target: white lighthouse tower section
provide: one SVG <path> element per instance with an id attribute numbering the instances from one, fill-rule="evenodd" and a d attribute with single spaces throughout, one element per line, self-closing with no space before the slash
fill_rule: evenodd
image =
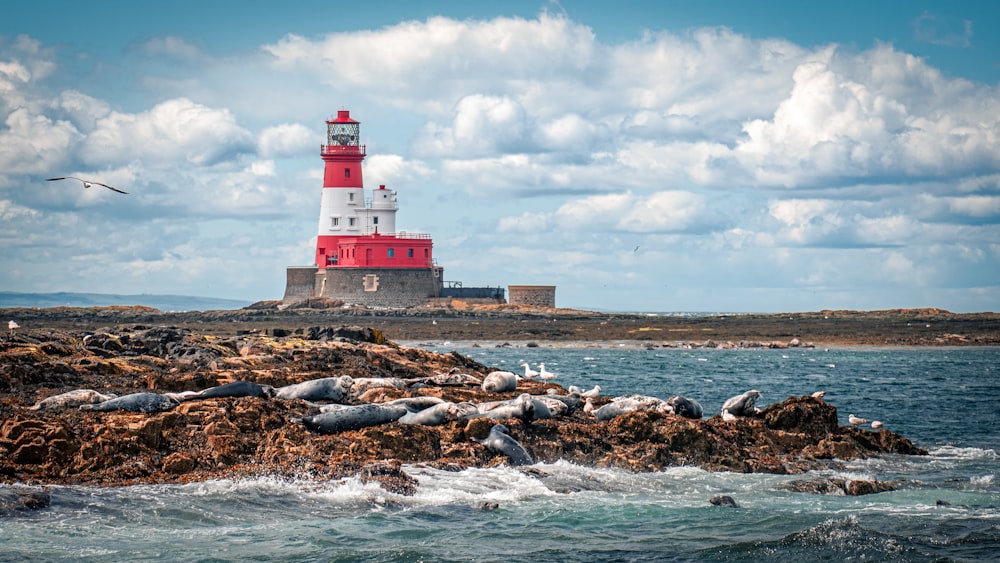
<path id="1" fill-rule="evenodd" d="M 365 208 L 364 189 L 360 187 L 333 187 L 323 189 L 322 193 L 318 232 L 319 236 L 339 235 L 346 236 L 366 234 L 363 218 Z"/>
<path id="2" fill-rule="evenodd" d="M 377 189 L 373 190 L 371 202 L 368 212 L 370 219 L 365 223 L 368 230 L 365 234 L 373 234 L 377 232 L 384 235 L 391 235 L 396 233 L 396 215 L 398 208 L 396 193 L 394 190 L 386 189 L 383 184 Z"/>

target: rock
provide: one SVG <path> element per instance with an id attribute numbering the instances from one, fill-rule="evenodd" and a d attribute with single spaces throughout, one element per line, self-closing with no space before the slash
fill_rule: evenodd
<path id="1" fill-rule="evenodd" d="M 184 327 L 121 325 L 94 331 L 49 331 L 40 344 L 19 340 L 0 347 L 0 482 L 118 485 L 140 483 L 174 483 L 257 474 L 334 478 L 360 474 L 399 494 L 411 494 L 417 483 L 400 469 L 401 464 L 419 463 L 448 470 L 504 464 L 506 460 L 473 441 L 487 436 L 492 426 L 501 421 L 535 461 L 553 462 L 561 459 L 584 465 L 650 472 L 682 464 L 723 471 L 789 473 L 836 467 L 838 461 L 873 456 L 885 452 L 919 455 L 927 453 L 896 433 L 838 426 L 836 406 L 810 397 L 793 397 L 772 404 L 759 415 L 725 423 L 720 418 L 690 419 L 651 410 L 637 410 L 601 422 L 577 408 L 546 419 L 456 420 L 436 426 L 406 425 L 391 421 L 361 429 L 346 428 L 331 434 L 314 433 L 293 422 L 318 414 L 318 406 L 300 399 L 280 400 L 267 397 L 216 397 L 186 402 L 161 413 L 29 410 L 38 398 L 85 387 L 124 396 L 140 392 L 165 394 L 210 388 L 241 380 L 278 388 L 307 380 L 344 376 L 374 384 L 368 392 L 343 397 L 349 407 L 401 398 L 430 397 L 456 403 L 494 401 L 498 395 L 470 385 L 435 385 L 431 377 L 454 370 L 482 379 L 491 369 L 459 354 L 439 354 L 416 348 L 403 348 L 386 341 L 378 330 L 352 327 L 299 330 L 246 332 L 238 337 L 206 336 Z M 518 392 L 564 400 L 574 397 L 554 383 L 518 381 Z M 850 494 L 881 490 L 882 483 L 856 483 Z M 557 483 L 554 490 L 574 490 L 574 484 Z M 82 342 L 88 334 L 101 335 Z"/>
<path id="2" fill-rule="evenodd" d="M 7 517 L 26 512 L 38 510 L 48 507 L 51 501 L 51 497 L 49 492 L 41 488 L 22 486 L 21 485 L 10 487 L 0 486 L 0 517 Z"/>

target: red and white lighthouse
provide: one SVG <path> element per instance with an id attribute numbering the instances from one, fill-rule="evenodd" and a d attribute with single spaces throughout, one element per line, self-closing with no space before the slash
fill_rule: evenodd
<path id="1" fill-rule="evenodd" d="M 373 191 L 370 200 L 365 197 L 361 164 L 366 155 L 365 146 L 360 144 L 360 123 L 350 117 L 349 110 L 339 110 L 336 119 L 327 120 L 327 144 L 321 146 L 321 156 L 325 164 L 315 261 L 319 269 L 362 267 L 404 268 L 433 268 L 432 241 L 430 235 L 414 233 L 397 232 L 395 224 L 398 209 L 396 193 L 382 185 Z"/>
<path id="2" fill-rule="evenodd" d="M 396 231 L 397 193 L 382 184 L 366 198 L 361 166 L 366 156 L 365 146 L 360 143 L 360 123 L 352 118 L 347 110 L 340 110 L 335 119 L 327 120 L 326 144 L 320 146 L 320 153 L 325 165 L 314 265 L 310 267 L 289 267 L 284 301 L 291 302 L 314 297 L 337 299 L 349 304 L 394 308 L 420 305 L 430 298 L 441 297 L 443 269 L 434 263 L 432 238 L 427 234 Z"/>

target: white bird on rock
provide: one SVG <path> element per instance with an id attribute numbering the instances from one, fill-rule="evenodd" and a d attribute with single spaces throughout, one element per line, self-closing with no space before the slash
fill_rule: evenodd
<path id="1" fill-rule="evenodd" d="M 9 331 L 11 336 L 15 335 L 14 334 L 16 329 L 20 328 L 20 325 L 13 320 L 10 320 L 8 324 Z"/>
<path id="2" fill-rule="evenodd" d="M 817 399 L 822 400 L 826 393 L 826 391 L 817 391 L 813 393 L 812 393 L 811 397 Z"/>
<path id="3" fill-rule="evenodd" d="M 538 367 L 539 367 L 539 377 L 544 380 L 550 380 L 555 378 L 558 376 L 554 373 L 546 370 L 544 363 L 540 363 Z"/>
<path id="4" fill-rule="evenodd" d="M 524 368 L 525 372 L 524 373 L 524 379 L 532 379 L 538 376 L 539 372 L 532 370 L 527 362 L 521 364 Z"/>
<path id="5" fill-rule="evenodd" d="M 124 194 L 129 193 L 127 192 L 112 186 L 99 182 L 86 180 L 81 178 L 69 176 L 70 177 L 63 177 L 49 178 L 45 180 L 50 181 L 56 181 L 70 179 L 77 180 L 81 182 L 85 188 L 89 188 L 95 185 L 101 186 L 116 192 Z"/>
<path id="6" fill-rule="evenodd" d="M 871 427 L 874 429 L 878 429 L 882 428 L 883 424 L 881 421 L 871 421 Z"/>
<path id="7" fill-rule="evenodd" d="M 860 425 L 867 424 L 869 421 L 863 418 L 858 417 L 853 414 L 849 414 L 848 418 L 849 422 L 853 425 Z"/>

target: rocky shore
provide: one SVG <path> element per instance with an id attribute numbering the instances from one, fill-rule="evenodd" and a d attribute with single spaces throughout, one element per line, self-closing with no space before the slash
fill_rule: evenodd
<path id="1" fill-rule="evenodd" d="M 216 397 L 187 400 L 158 412 L 99 411 L 57 407 L 32 410 L 39 401 L 71 390 L 88 389 L 121 396 L 139 392 L 162 394 L 205 390 L 241 380 L 277 388 L 321 378 L 348 376 L 356 380 L 401 380 L 403 384 L 370 385 L 337 401 L 348 405 L 381 404 L 401 398 L 430 397 L 451 402 L 479 403 L 514 399 L 525 393 L 537 396 L 569 393 L 557 384 L 535 380 L 520 380 L 515 391 L 486 391 L 475 383 L 435 383 L 435 375 L 460 373 L 482 380 L 492 369 L 455 353 L 441 354 L 396 344 L 378 325 L 378 318 L 356 315 L 354 326 L 302 323 L 324 317 L 320 311 L 296 315 L 268 311 L 270 320 L 203 313 L 182 317 L 139 308 L 111 308 L 58 315 L 48 310 L 19 311 L 21 329 L 0 339 L 0 482 L 28 484 L 86 484 L 113 486 L 142 483 L 179 483 L 209 479 L 267 475 L 327 479 L 356 475 L 406 495 L 416 485 L 401 468 L 405 464 L 423 464 L 453 470 L 509 463 L 513 459 L 480 443 L 498 421 L 535 461 L 565 460 L 586 465 L 648 472 L 681 465 L 740 472 L 796 473 L 883 453 L 926 454 L 905 438 L 887 430 L 876 431 L 838 425 L 836 407 L 812 396 L 790 397 L 757 413 L 727 421 L 716 415 L 695 420 L 653 409 L 633 411 L 601 422 L 581 408 L 551 418 L 455 419 L 434 426 L 393 422 L 325 434 L 310 430 L 300 421 L 321 411 L 316 402 L 267 396 Z M 532 321 L 507 319 L 506 324 L 556 323 L 576 339 L 580 334 L 572 327 L 583 318 L 545 315 Z M 433 318 L 415 315 L 431 328 L 452 322 L 483 323 L 460 316 L 447 317 L 439 313 Z M 608 404 L 612 397 L 596 397 L 593 406 Z M 300 319 L 280 327 L 275 319 Z M 393 339 L 419 338 L 414 332 Z"/>

